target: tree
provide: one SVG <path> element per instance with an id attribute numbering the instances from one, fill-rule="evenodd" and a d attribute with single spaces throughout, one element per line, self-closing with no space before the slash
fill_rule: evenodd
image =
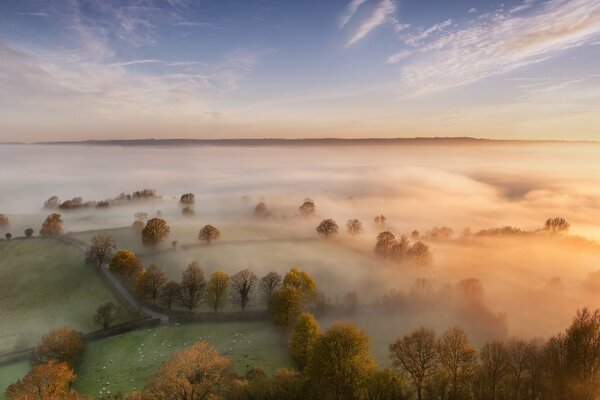
<path id="1" fill-rule="evenodd" d="M 560 217 L 556 217 L 554 218 L 550 218 L 545 221 L 544 229 L 551 233 L 566 233 L 570 227 L 570 224 L 564 219 Z"/>
<path id="2" fill-rule="evenodd" d="M 235 302 L 237 302 L 241 307 L 243 312 L 248 304 L 250 299 L 250 295 L 255 288 L 258 280 L 255 274 L 247 269 L 245 269 L 231 276 L 231 286 L 232 296 Z"/>
<path id="3" fill-rule="evenodd" d="M 201 301 L 206 287 L 206 283 L 203 272 L 198 263 L 194 261 L 188 265 L 185 271 L 182 272 L 182 278 L 180 287 L 180 291 L 178 299 L 179 303 L 190 311 L 198 305 Z"/>
<path id="4" fill-rule="evenodd" d="M 146 225 L 142 231 L 142 241 L 144 245 L 155 246 L 167 238 L 170 233 L 170 229 L 165 220 L 160 218 L 151 218 L 146 224 Z"/>
<path id="5" fill-rule="evenodd" d="M 32 228 L 27 228 L 24 233 L 27 238 L 31 238 L 32 237 L 34 233 L 34 229 Z"/>
<path id="6" fill-rule="evenodd" d="M 378 228 L 384 228 L 386 227 L 387 219 L 384 215 L 379 215 L 375 217 L 373 221 L 375 227 Z"/>
<path id="7" fill-rule="evenodd" d="M 351 236 L 355 236 L 363 232 L 363 227 L 361 222 L 357 219 L 349 219 L 346 224 L 347 231 Z"/>
<path id="8" fill-rule="evenodd" d="M 338 233 L 339 228 L 337 224 L 334 220 L 330 219 L 325 219 L 321 221 L 321 223 L 316 227 L 316 231 L 321 235 L 327 238 L 332 235 L 334 235 Z"/>
<path id="9" fill-rule="evenodd" d="M 33 359 L 35 365 L 44 364 L 52 360 L 61 363 L 63 362 L 72 367 L 84 351 L 84 345 L 82 340 L 73 328 L 67 327 L 50 330 L 41 340 L 34 352 Z"/>
<path id="10" fill-rule="evenodd" d="M 226 303 L 230 277 L 227 273 L 221 271 L 217 271 L 212 273 L 209 279 L 205 295 L 205 302 L 216 312 L 224 307 Z"/>
<path id="11" fill-rule="evenodd" d="M 285 328 L 291 326 L 300 312 L 302 308 L 303 295 L 298 289 L 292 286 L 285 286 L 284 286 L 274 291 L 269 302 L 269 309 L 273 319 L 276 324 Z"/>
<path id="12" fill-rule="evenodd" d="M 508 357 L 505 345 L 502 342 L 496 341 L 486 343 L 479 351 L 480 365 L 480 372 L 483 380 L 486 385 L 491 400 L 496 400 L 498 397 L 498 390 L 502 382 L 506 377 L 509 371 Z"/>
<path id="13" fill-rule="evenodd" d="M 437 349 L 440 366 L 451 381 L 451 400 L 456 400 L 462 398 L 461 394 L 462 390 L 466 383 L 466 377 L 473 372 L 476 362 L 476 351 L 470 343 L 464 330 L 456 326 L 447 329 L 443 334 L 437 345 Z"/>
<path id="14" fill-rule="evenodd" d="M 138 293 L 143 296 L 150 297 L 155 304 L 160 289 L 167 281 L 167 277 L 161 269 L 155 265 L 151 265 L 149 268 L 141 270 L 137 275 L 135 281 L 135 286 Z"/>
<path id="15" fill-rule="evenodd" d="M 214 348 L 206 341 L 199 341 L 192 346 L 183 350 L 175 352 L 170 359 L 161 365 L 160 372 L 152 377 L 146 388 L 146 392 L 151 400 L 170 400 L 174 399 L 189 400 L 206 400 L 221 399 L 223 394 L 227 391 L 231 377 L 230 361 L 225 357 L 220 356 Z"/>
<path id="16" fill-rule="evenodd" d="M 210 244 L 213 240 L 217 240 L 220 236 L 220 231 L 215 227 L 209 224 L 203 227 L 199 232 L 198 236 L 199 240 L 204 241 L 208 244 Z"/>
<path id="17" fill-rule="evenodd" d="M 122 314 L 122 307 L 118 306 L 111 302 L 108 302 L 98 307 L 97 311 L 94 317 L 94 322 L 102 326 L 105 330 L 109 328 L 112 323 L 119 319 Z"/>
<path id="18" fill-rule="evenodd" d="M 91 264 L 95 264 L 99 266 L 102 266 L 106 260 L 112 257 L 113 251 L 117 248 L 113 240 L 112 241 L 112 236 L 103 234 L 96 234 L 91 240 L 90 246 L 86 252 L 86 261 Z"/>
<path id="19" fill-rule="evenodd" d="M 317 293 L 317 289 L 316 284 L 313 278 L 307 273 L 296 268 L 292 268 L 285 276 L 283 280 L 283 286 L 288 286 L 296 288 L 302 296 L 302 301 L 306 303 L 313 302 L 316 297 Z"/>
<path id="20" fill-rule="evenodd" d="M 170 311 L 172 308 L 173 303 L 177 300 L 180 295 L 181 287 L 179 283 L 174 281 L 170 281 L 163 285 L 160 289 L 158 296 L 159 302 L 163 305 Z"/>
<path id="21" fill-rule="evenodd" d="M 40 235 L 44 236 L 61 235 L 63 232 L 61 214 L 54 213 L 49 215 L 48 215 L 42 226 L 40 231 Z"/>
<path id="22" fill-rule="evenodd" d="M 414 244 L 408 249 L 407 254 L 408 258 L 418 264 L 427 264 L 431 262 L 432 257 L 428 246 L 422 242 L 420 240 Z"/>
<path id="23" fill-rule="evenodd" d="M 305 198 L 301 206 L 299 208 L 299 212 L 301 216 L 306 217 L 311 217 L 315 215 L 316 211 L 316 206 L 313 200 L 309 198 Z"/>
<path id="24" fill-rule="evenodd" d="M 263 202 L 259 202 L 256 206 L 254 210 L 254 214 L 256 217 L 263 218 L 269 217 L 271 214 L 268 210 L 267 205 Z"/>
<path id="25" fill-rule="evenodd" d="M 521 390 L 527 369 L 528 357 L 528 343 L 522 339 L 512 338 L 507 342 L 506 347 L 509 374 L 511 381 L 511 386 L 513 390 L 513 399 L 518 400 L 520 399 Z"/>
<path id="26" fill-rule="evenodd" d="M 178 241 L 176 240 L 175 240 L 171 242 L 171 246 L 173 250 L 176 250 L 178 245 Z"/>
<path id="27" fill-rule="evenodd" d="M 409 240 L 405 235 L 402 235 L 398 241 L 394 241 L 389 247 L 388 252 L 390 257 L 400 262 L 404 261 L 407 257 L 410 249 Z"/>
<path id="28" fill-rule="evenodd" d="M 369 378 L 367 384 L 367 392 L 366 399 L 371 400 L 402 400 L 406 398 L 403 379 L 396 373 L 392 370 L 387 368 L 380 371 L 375 371 Z"/>
<path id="29" fill-rule="evenodd" d="M 53 399 L 71 400 L 82 399 L 71 387 L 75 379 L 76 375 L 66 362 L 56 362 L 52 360 L 47 363 L 35 366 L 21 379 L 9 386 L 6 391 L 6 400 L 55 400 Z"/>
<path id="30" fill-rule="evenodd" d="M 187 193 L 180 196 L 180 204 L 187 205 L 191 205 L 195 204 L 195 195 L 192 193 Z"/>
<path id="31" fill-rule="evenodd" d="M 111 272 L 121 274 L 129 277 L 133 276 L 138 269 L 141 265 L 141 264 L 138 258 L 132 251 L 128 250 L 118 250 L 111 259 L 108 265 Z"/>
<path id="32" fill-rule="evenodd" d="M 387 257 L 389 249 L 395 242 L 395 237 L 392 233 L 388 231 L 383 231 L 385 232 L 380 232 L 377 236 L 377 241 L 374 250 L 376 254 L 382 257 Z"/>
<path id="33" fill-rule="evenodd" d="M 10 240 L 12 238 L 12 234 L 8 232 L 5 234 L 5 239 L 8 240 Z"/>
<path id="34" fill-rule="evenodd" d="M 275 290 L 281 285 L 282 279 L 281 275 L 275 272 L 271 271 L 261 278 L 259 282 L 259 289 L 262 293 L 264 299 L 267 304 L 269 304 L 272 295 Z"/>
<path id="35" fill-rule="evenodd" d="M 392 366 L 409 375 L 417 393 L 417 400 L 423 399 L 423 389 L 428 380 L 434 373 L 437 367 L 437 357 L 435 345 L 435 333 L 430 329 L 420 328 L 392 343 L 389 348 L 392 362 Z"/>
<path id="36" fill-rule="evenodd" d="M 186 206 L 182 208 L 182 215 L 191 217 L 192 216 L 196 215 L 195 214 L 194 208 L 190 206 Z"/>
<path id="37" fill-rule="evenodd" d="M 334 323 L 323 335 L 319 336 L 312 347 L 306 371 L 308 376 L 314 387 L 318 389 L 321 395 L 319 398 L 325 398 L 335 400 L 350 400 L 360 398 L 366 389 L 369 377 L 376 371 L 376 365 L 370 353 L 368 336 L 354 325 L 345 323 Z"/>
<path id="38" fill-rule="evenodd" d="M 294 326 L 289 344 L 290 354 L 298 366 L 301 371 L 307 364 L 313 346 L 320 334 L 320 327 L 315 317 L 310 312 L 302 312 L 299 316 Z"/>
<path id="39" fill-rule="evenodd" d="M 0 229 L 5 229 L 9 227 L 10 225 L 9 219 L 7 215 L 3 214 L 0 214 Z"/>

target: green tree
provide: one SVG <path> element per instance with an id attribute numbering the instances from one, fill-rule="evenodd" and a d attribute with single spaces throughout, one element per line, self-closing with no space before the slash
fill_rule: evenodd
<path id="1" fill-rule="evenodd" d="M 205 295 L 205 302 L 216 312 L 224 307 L 227 302 L 227 297 L 230 278 L 228 274 L 222 271 L 217 271 L 212 273 L 208 282 Z"/>
<path id="2" fill-rule="evenodd" d="M 423 399 L 423 389 L 436 370 L 437 366 L 436 342 L 434 332 L 430 329 L 420 328 L 402 338 L 398 339 L 390 345 L 389 349 L 393 367 L 409 375 L 417 393 L 417 400 Z"/>
<path id="3" fill-rule="evenodd" d="M 199 232 L 198 239 L 202 241 L 204 241 L 208 244 L 210 244 L 213 240 L 217 240 L 220 236 L 220 231 L 215 227 L 209 224 L 203 227 Z"/>
<path id="4" fill-rule="evenodd" d="M 306 370 L 308 378 L 320 393 L 319 398 L 325 398 L 333 400 L 347 400 L 358 399 L 365 395 L 369 379 L 376 370 L 376 365 L 370 353 L 368 336 L 353 324 L 335 323 L 314 342 Z"/>
<path id="5" fill-rule="evenodd" d="M 313 346 L 320 334 L 320 327 L 315 317 L 310 312 L 302 312 L 299 316 L 294 326 L 289 344 L 290 354 L 301 371 L 307 364 Z"/>
<path id="6" fill-rule="evenodd" d="M 115 254 L 110 261 L 108 265 L 111 272 L 121 274 L 129 277 L 133 276 L 138 269 L 141 265 L 141 264 L 138 258 L 132 251 L 126 250 L 118 250 Z"/>
<path id="7" fill-rule="evenodd" d="M 63 228 L 62 226 L 63 222 L 60 214 L 54 213 L 48 215 L 42 226 L 40 231 L 40 235 L 44 236 L 61 235 L 63 232 Z"/>
<path id="8" fill-rule="evenodd" d="M 170 233 L 170 228 L 167 224 L 165 220 L 160 218 L 151 218 L 146 224 L 142 231 L 142 241 L 144 245 L 151 246 L 156 246 L 168 237 Z"/>

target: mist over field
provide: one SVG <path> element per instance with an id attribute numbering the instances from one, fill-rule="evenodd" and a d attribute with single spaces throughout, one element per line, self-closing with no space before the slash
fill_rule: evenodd
<path id="1" fill-rule="evenodd" d="M 342 299 L 348 291 L 356 290 L 361 304 L 376 304 L 382 296 L 398 289 L 410 296 L 419 277 L 428 279 L 424 292 L 430 305 L 407 313 L 359 314 L 352 318 L 378 343 L 384 343 L 423 324 L 441 330 L 456 323 L 463 325 L 477 343 L 494 338 L 548 336 L 565 328 L 578 308 L 597 304 L 599 297 L 588 289 L 596 284 L 593 273 L 600 270 L 600 248 L 582 240 L 562 240 L 543 237 L 500 237 L 461 239 L 461 232 L 468 227 L 471 232 L 508 225 L 531 231 L 541 228 L 546 218 L 560 216 L 571 224 L 570 234 L 600 241 L 597 223 L 600 218 L 600 146 L 592 144 L 534 144 L 356 146 L 190 147 L 139 147 L 64 145 L 0 145 L 0 211 L 9 215 L 13 233 L 19 235 L 29 225 L 38 230 L 49 210 L 42 210 L 43 202 L 54 194 L 63 201 L 75 197 L 99 201 L 146 188 L 156 189 L 162 200 L 111 207 L 105 210 L 87 209 L 62 212 L 65 232 L 130 226 L 138 210 L 153 215 L 159 210 L 171 226 L 171 238 L 182 244 L 197 242 L 198 229 L 208 222 L 221 228 L 222 241 L 209 248 L 178 251 L 175 256 L 143 258 L 144 263 L 157 263 L 175 280 L 190 261 L 198 261 L 207 273 L 220 269 L 230 273 L 249 267 L 260 276 L 272 269 L 284 274 L 292 265 L 308 271 L 331 299 Z M 380 214 L 387 216 L 387 229 L 398 236 L 417 230 L 423 234 L 437 226 L 450 226 L 455 232 L 452 240 L 428 240 L 433 257 L 432 266 L 399 265 L 373 256 L 376 235 L 383 229 L 372 227 L 373 217 Z M 322 218 L 333 218 L 341 226 L 338 237 L 325 243 L 318 238 L 314 228 Z M 471 278 L 479 279 L 481 290 L 467 299 L 464 308 L 456 294 L 458 282 Z M 180 194 L 189 192 L 196 193 L 195 217 L 183 217 L 178 202 Z M 296 217 L 298 207 L 307 196 L 316 201 L 317 217 L 307 220 Z M 362 220 L 366 232 L 352 239 L 345 232 L 345 222 L 352 217 Z M 257 202 L 264 201 L 273 217 L 267 221 L 258 221 L 251 215 Z M 142 251 L 141 242 L 117 239 L 119 246 Z M 386 358 L 387 344 L 374 351 Z"/>

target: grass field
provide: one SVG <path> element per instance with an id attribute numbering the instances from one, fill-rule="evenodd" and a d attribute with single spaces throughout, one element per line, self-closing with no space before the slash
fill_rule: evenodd
<path id="1" fill-rule="evenodd" d="M 4 399 L 4 395 L 7 387 L 11 384 L 22 378 L 28 371 L 30 367 L 30 361 L 21 361 L 17 362 L 0 366 L 0 399 Z"/>
<path id="2" fill-rule="evenodd" d="M 278 368 L 293 365 L 287 349 L 270 321 L 259 322 L 229 323 L 209 323 L 161 326 L 156 328 L 137 331 L 90 343 L 83 360 L 77 371 L 78 377 L 75 387 L 82 392 L 97 397 L 109 390 L 114 394 L 119 392 L 123 393 L 142 388 L 149 376 L 158 371 L 159 365 L 167 359 L 173 351 L 189 346 L 199 340 L 206 339 L 223 355 L 228 356 L 233 363 L 235 372 L 242 374 L 251 366 L 260 366 L 271 373 Z"/>
<path id="3" fill-rule="evenodd" d="M 34 345 L 42 335 L 52 328 L 68 325 L 84 333 L 100 329 L 93 323 L 93 316 L 98 306 L 109 301 L 118 302 L 118 300 L 96 271 L 84 265 L 83 254 L 76 248 L 51 239 L 0 241 L 0 305 L 0 352 L 9 351 L 15 348 Z M 130 317 L 126 313 L 122 321 Z"/>

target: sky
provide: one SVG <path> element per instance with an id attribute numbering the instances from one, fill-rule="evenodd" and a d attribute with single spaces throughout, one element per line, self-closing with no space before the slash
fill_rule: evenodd
<path id="1" fill-rule="evenodd" d="M 519 0 L 515 1 L 427 0 L 68 0 L 0 0 L 0 142 L 148 138 L 203 138 L 404 137 L 467 136 L 504 139 L 600 140 L 600 0 Z"/>

